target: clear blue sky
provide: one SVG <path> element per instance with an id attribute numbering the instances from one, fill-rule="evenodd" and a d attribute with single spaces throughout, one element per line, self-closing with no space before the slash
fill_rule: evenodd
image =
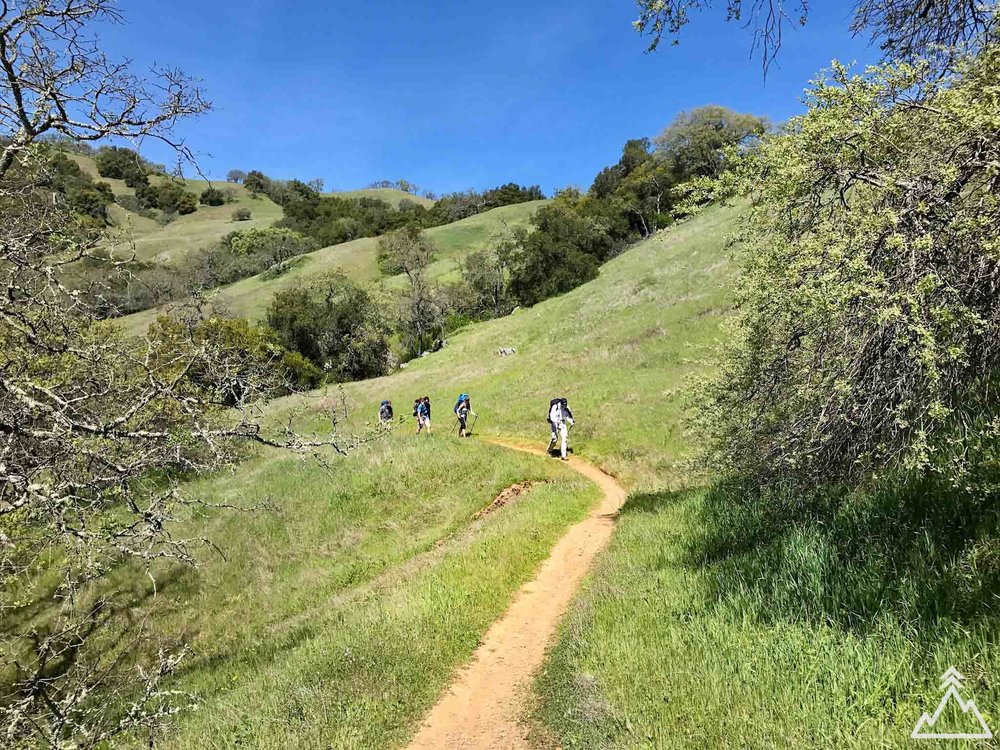
<path id="1" fill-rule="evenodd" d="M 763 81 L 758 57 L 750 58 L 750 35 L 736 24 L 726 24 L 722 8 L 696 15 L 677 47 L 664 44 L 656 54 L 644 54 L 645 42 L 630 27 L 636 13 L 632 0 L 515 0 L 506 2 L 362 0 L 347 3 L 315 0 L 174 0 L 168 3 L 121 0 L 126 25 L 100 30 L 109 52 L 133 58 L 137 65 L 174 64 L 202 79 L 215 110 L 181 129 L 208 175 L 219 177 L 231 168 L 260 169 L 274 178 L 324 178 L 328 189 L 351 189 L 378 179 L 406 178 L 439 193 L 471 187 L 482 189 L 509 181 L 540 185 L 547 191 L 567 185 L 588 186 L 597 170 L 617 159 L 626 138 L 655 135 L 680 111 L 710 102 L 782 120 L 801 110 L 800 94 L 812 76 L 832 60 L 874 62 L 877 52 L 847 32 L 850 3 L 828 0 L 816 4 L 807 27 L 787 32 L 779 63 Z M 164 149 L 149 145 L 144 154 L 158 162 L 169 159 Z"/>

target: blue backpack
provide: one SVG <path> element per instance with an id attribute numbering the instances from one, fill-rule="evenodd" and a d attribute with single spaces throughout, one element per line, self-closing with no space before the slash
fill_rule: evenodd
<path id="1" fill-rule="evenodd" d="M 454 413 L 457 414 L 463 402 L 469 402 L 469 395 L 464 393 L 460 394 L 456 403 L 453 409 Z"/>

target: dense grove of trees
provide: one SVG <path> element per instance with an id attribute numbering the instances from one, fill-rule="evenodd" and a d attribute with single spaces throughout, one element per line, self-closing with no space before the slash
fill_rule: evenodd
<path id="1" fill-rule="evenodd" d="M 148 177 L 153 171 L 153 166 L 142 158 L 136 151 L 124 147 L 112 146 L 105 146 L 98 149 L 94 158 L 99 175 L 106 178 L 123 180 L 127 186 L 134 188 L 148 184 Z"/>
<path id="2" fill-rule="evenodd" d="M 658 137 L 627 140 L 617 162 L 600 171 L 586 194 L 569 188 L 534 213 L 529 230 L 506 231 L 486 249 L 465 259 L 462 282 L 443 288 L 431 282 L 425 272 L 435 253 L 422 230 L 502 206 L 544 199 L 541 189 L 509 183 L 483 192 L 469 191 L 445 195 L 429 208 L 405 198 L 397 208 L 375 198 L 321 195 L 319 181 L 274 180 L 258 170 L 230 170 L 228 181 L 241 182 L 252 195 L 265 195 L 283 207 L 284 217 L 274 228 L 232 232 L 211 246 L 194 252 L 170 269 L 139 263 L 132 270 L 139 282 L 112 278 L 94 309 L 122 314 L 146 308 L 267 271 L 280 274 L 289 260 L 318 248 L 366 236 L 381 236 L 377 260 L 384 274 L 404 273 L 409 281 L 404 295 L 381 314 L 395 327 L 407 356 L 420 354 L 449 328 L 464 321 L 506 314 L 516 305 L 530 305 L 570 290 L 596 276 L 600 265 L 631 243 L 670 224 L 679 210 L 678 187 L 692 180 L 714 177 L 726 168 L 731 148 L 736 154 L 754 145 L 767 128 L 763 119 L 710 105 L 681 114 Z M 147 177 L 155 168 L 130 149 L 109 146 L 96 152 L 102 174 L 135 183 L 135 197 L 122 196 L 121 205 L 138 212 L 161 211 L 164 217 L 195 211 L 199 198 L 174 179 L 161 176 L 154 185 Z M 75 190 L 81 213 L 99 214 L 111 190 Z M 207 187 L 199 196 L 202 204 L 215 206 L 232 200 L 231 188 Z M 82 263 L 85 278 L 99 272 L 94 263 Z M 417 190 L 406 181 L 393 183 L 396 188 Z M 75 165 L 63 156 L 62 167 L 70 173 Z M 233 221 L 250 218 L 245 208 Z"/>
<path id="3" fill-rule="evenodd" d="M 378 198 L 321 195 L 322 183 L 314 180 L 308 183 L 300 180 L 274 180 L 258 170 L 247 171 L 232 170 L 229 177 L 241 180 L 252 196 L 265 195 L 283 208 L 285 215 L 279 225 L 315 238 L 323 247 L 363 237 L 379 236 L 408 225 L 426 228 L 437 226 L 471 216 L 500 206 L 542 199 L 544 195 L 538 186 L 524 187 L 511 183 L 480 193 L 472 190 L 444 196 L 429 208 L 417 202 L 404 199 L 397 208 Z M 392 187 L 416 194 L 416 186 L 404 180 L 394 182 L 382 181 L 371 184 L 377 187 Z"/>
<path id="4" fill-rule="evenodd" d="M 314 279 L 307 287 L 295 287 L 281 291 L 272 300 L 267 313 L 267 322 L 279 342 L 288 349 L 297 352 L 335 381 L 357 380 L 386 374 L 390 365 L 389 327 L 382 312 L 367 291 L 338 273 L 324 278 Z"/>
<path id="5" fill-rule="evenodd" d="M 81 217 L 97 226 L 103 226 L 107 220 L 107 207 L 116 200 L 110 186 L 107 182 L 94 181 L 87 173 L 83 172 L 77 164 L 60 150 L 49 149 L 47 169 L 49 179 L 49 187 L 62 196 L 71 210 Z"/>
<path id="6" fill-rule="evenodd" d="M 540 208 L 531 219 L 532 231 L 516 231 L 496 240 L 498 250 L 476 257 L 466 271 L 466 281 L 473 289 L 463 298 L 475 300 L 473 307 L 462 312 L 473 317 L 498 313 L 513 304 L 532 305 L 551 296 L 565 292 L 596 277 L 600 265 L 631 243 L 669 225 L 688 205 L 682 202 L 684 184 L 720 175 L 731 157 L 753 147 L 768 128 L 764 119 L 717 106 L 706 106 L 681 114 L 654 140 L 643 138 L 626 141 L 618 161 L 600 171 L 585 195 L 571 189 L 560 192 L 550 205 Z M 499 196 L 510 186 L 494 191 Z"/>
<path id="7" fill-rule="evenodd" d="M 469 255 L 463 262 L 460 282 L 442 286 L 429 277 L 428 268 L 435 258 L 435 247 L 422 229 L 442 216 L 454 221 L 496 206 L 539 199 L 541 190 L 509 184 L 483 193 L 470 192 L 442 197 L 431 210 L 414 207 L 393 213 L 386 204 L 368 199 L 321 198 L 297 181 L 281 185 L 286 216 L 282 224 L 300 227 L 304 234 L 319 235 L 323 244 L 331 238 L 322 232 L 350 225 L 351 217 L 333 218 L 339 210 L 360 212 L 371 205 L 387 222 L 376 251 L 380 270 L 386 275 L 404 274 L 407 284 L 380 314 L 395 327 L 405 356 L 418 356 L 449 330 L 468 321 L 506 315 L 517 305 L 531 305 L 574 288 L 596 277 L 600 266 L 628 245 L 670 224 L 681 209 L 679 185 L 721 174 L 733 157 L 754 146 L 768 127 L 763 119 L 710 105 L 681 115 L 656 138 L 626 141 L 619 161 L 599 172 L 587 194 L 568 188 L 534 213 L 529 228 L 506 229 L 483 250 Z M 287 328 L 295 310 L 308 311 L 305 305 L 286 306 L 283 323 Z M 312 359 L 316 355 L 288 339 L 286 343 Z M 394 228 L 392 221 L 404 213 L 409 220 Z"/>
<path id="8" fill-rule="evenodd" d="M 117 146 L 103 146 L 96 151 L 94 158 L 98 173 L 103 177 L 122 180 L 135 191 L 134 200 L 128 199 L 121 201 L 122 206 L 139 214 L 155 208 L 168 216 L 194 213 L 198 207 L 198 198 L 185 189 L 182 183 L 165 176 L 156 184 L 150 183 L 149 176 L 153 174 L 163 174 L 163 167 L 144 160 L 135 150 Z M 214 200 L 214 193 L 207 196 Z M 211 203 L 207 205 L 221 205 L 221 203 Z M 221 202 L 226 202 L 223 194 Z"/>
<path id="9" fill-rule="evenodd" d="M 444 196 L 430 209 L 404 204 L 398 211 L 378 200 L 321 196 L 300 181 L 275 183 L 259 172 L 249 172 L 246 178 L 255 189 L 282 203 L 286 215 L 280 224 L 326 244 L 363 235 L 362 230 L 381 234 L 376 255 L 382 274 L 406 276 L 404 288 L 380 305 L 358 304 L 367 322 L 377 321 L 379 330 L 395 329 L 404 357 L 420 355 L 451 329 L 468 321 L 506 315 L 517 305 L 531 305 L 579 286 L 597 276 L 600 265 L 634 242 L 670 224 L 680 208 L 678 187 L 690 181 L 718 176 L 728 165 L 731 153 L 740 154 L 755 145 L 768 126 L 761 118 L 710 105 L 681 115 L 654 140 L 638 139 L 627 141 L 617 162 L 599 172 L 587 194 L 568 188 L 534 213 L 529 226 L 502 231 L 486 248 L 464 258 L 460 282 L 443 285 L 430 278 L 428 269 L 436 256 L 435 246 L 423 230 L 440 222 L 457 220 L 497 206 L 542 199 L 541 189 L 510 184 L 480 193 L 472 191 Z M 316 291 L 296 290 L 284 292 L 268 320 L 282 331 L 282 342 L 340 377 L 350 376 L 340 366 L 331 367 L 321 345 L 323 306 Z M 349 296 L 341 279 L 338 294 Z"/>
<path id="10" fill-rule="evenodd" d="M 219 206 L 224 205 L 227 201 L 226 195 L 221 189 L 210 187 L 204 190 L 200 195 L 199 202 L 205 205 L 214 206 Z"/>
<path id="11" fill-rule="evenodd" d="M 515 305 L 530 305 L 572 289 L 596 276 L 601 265 L 631 243 L 672 223 L 679 206 L 677 187 L 691 180 L 717 176 L 726 168 L 729 150 L 742 151 L 752 146 L 768 128 L 764 119 L 709 105 L 681 115 L 655 139 L 628 140 L 618 161 L 599 172 L 587 194 L 567 189 L 533 215 L 530 228 L 503 232 L 488 248 L 465 259 L 460 283 L 442 287 L 431 280 L 426 270 L 436 254 L 423 229 L 469 217 L 493 208 L 545 198 L 540 188 L 509 183 L 483 192 L 469 191 L 442 196 L 430 209 L 405 199 L 397 209 L 379 199 L 321 195 L 316 186 L 297 180 L 274 180 L 257 170 L 230 172 L 230 180 L 240 180 L 253 195 L 265 195 L 283 207 L 285 216 L 273 230 L 229 235 L 214 247 L 198 254 L 164 286 L 160 294 L 179 295 L 178 280 L 196 287 L 220 285 L 271 268 L 312 249 L 367 236 L 380 236 L 377 258 L 383 274 L 405 274 L 408 284 L 389 308 L 378 311 L 384 325 L 394 325 L 407 357 L 421 354 L 451 326 L 470 320 L 507 314 Z M 285 343 L 318 364 L 322 347 L 303 344 L 305 334 L 293 336 L 295 314 L 320 319 L 312 293 L 300 292 L 283 296 L 280 319 Z M 245 239 L 268 237 L 249 253 L 235 252 Z M 372 186 L 417 191 L 411 183 L 382 181 Z M 301 331 L 316 331 L 315 322 L 303 321 Z M 278 232 L 286 232 L 287 243 L 278 243 Z M 288 249 L 282 256 L 273 253 L 279 246 Z M 339 378 L 346 371 L 333 367 Z"/>
<path id="12" fill-rule="evenodd" d="M 198 204 L 196 196 L 185 189 L 185 187 L 181 184 L 170 179 L 158 185 L 142 184 L 135 188 L 135 196 L 140 206 L 144 208 L 155 208 L 167 214 L 190 214 L 197 210 Z"/>

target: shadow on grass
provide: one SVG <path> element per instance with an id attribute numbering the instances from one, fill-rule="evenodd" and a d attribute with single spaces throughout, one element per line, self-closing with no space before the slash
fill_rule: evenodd
<path id="1" fill-rule="evenodd" d="M 786 620 L 824 622 L 864 633 L 888 616 L 926 633 L 942 622 L 971 625 L 1000 614 L 1000 510 L 990 497 L 975 497 L 924 479 L 862 492 L 828 490 L 805 497 L 779 493 L 756 496 L 732 487 L 716 486 L 706 491 L 692 522 L 684 562 L 707 573 L 716 603 L 767 622 Z M 637 507 L 677 501 L 675 496 L 662 499 L 637 498 Z"/>
<path id="2" fill-rule="evenodd" d="M 687 501 L 701 494 L 703 490 L 684 489 L 684 490 L 649 493 L 630 494 L 619 512 L 619 516 L 623 517 L 628 515 L 649 514 L 654 514 L 665 508 Z"/>
<path id="3" fill-rule="evenodd" d="M 4 671 L 0 673 L 0 695 L 19 695 L 21 686 L 39 680 L 51 683 L 70 672 L 83 659 L 96 665 L 102 658 L 107 662 L 114 659 L 123 649 L 127 651 L 143 641 L 143 608 L 156 594 L 172 589 L 179 580 L 178 570 L 160 578 L 155 586 L 150 580 L 140 579 L 132 585 L 81 594 L 75 606 L 69 606 L 59 594 L 59 587 L 46 586 L 38 599 L 14 611 L 0 627 L 0 638 L 6 642 L 8 653 Z M 111 663 L 104 663 L 99 671 L 115 669 Z"/>

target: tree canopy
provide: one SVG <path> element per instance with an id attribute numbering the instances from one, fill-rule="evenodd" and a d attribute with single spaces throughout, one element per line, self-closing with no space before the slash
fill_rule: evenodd
<path id="1" fill-rule="evenodd" d="M 850 28 L 855 34 L 866 34 L 879 45 L 887 57 L 913 62 L 922 58 L 950 58 L 954 50 L 995 39 L 997 30 L 996 2 L 975 0 L 856 0 Z M 638 33 L 651 37 L 648 51 L 655 51 L 665 36 L 678 44 L 681 31 L 691 22 L 693 13 L 724 6 L 727 20 L 743 24 L 752 33 L 752 49 L 760 52 L 764 74 L 779 54 L 784 33 L 789 27 L 807 24 L 811 2 L 807 0 L 680 0 L 635 0 L 640 14 L 633 24 Z"/>
<path id="2" fill-rule="evenodd" d="M 838 64 L 808 94 L 808 113 L 792 120 L 781 134 L 765 137 L 762 147 L 738 159 L 722 183 L 753 201 L 741 239 L 743 274 L 738 294 L 739 314 L 722 375 L 710 391 L 709 417 L 717 464 L 761 484 L 791 482 L 807 487 L 825 482 L 860 482 L 894 469 L 938 474 L 969 488 L 994 454 L 998 439 L 996 401 L 991 396 L 1000 359 L 1000 262 L 997 255 L 997 228 L 1000 224 L 1000 118 L 994 98 L 982 94 L 1000 89 L 1000 49 L 990 48 L 960 63 L 957 74 L 943 78 L 927 64 L 888 64 L 856 76 Z"/>
<path id="3" fill-rule="evenodd" d="M 728 108 L 716 105 L 707 105 L 679 114 L 655 140 L 656 150 L 670 165 L 675 180 L 679 182 L 696 177 L 718 177 L 725 168 L 725 154 L 728 147 L 745 145 L 762 136 L 767 129 L 766 119 L 750 114 L 740 113 Z"/>

